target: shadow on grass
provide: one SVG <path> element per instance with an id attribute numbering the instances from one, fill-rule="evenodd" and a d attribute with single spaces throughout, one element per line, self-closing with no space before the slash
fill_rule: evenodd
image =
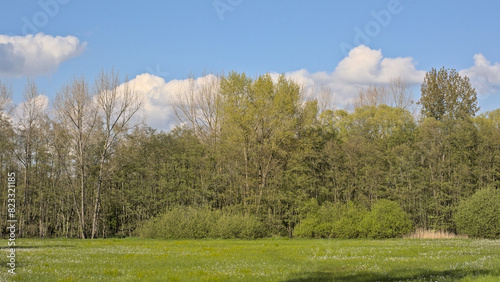
<path id="1" fill-rule="evenodd" d="M 313 272 L 299 273 L 295 276 L 298 278 L 292 278 L 285 281 L 289 282 L 310 281 L 360 281 L 358 282 L 367 281 L 392 281 L 433 280 L 441 278 L 450 279 L 460 279 L 469 276 L 476 276 L 494 275 L 499 273 L 493 273 L 489 270 L 470 270 L 460 269 L 441 271 L 436 271 L 421 269 L 411 269 L 406 272 L 404 271 L 390 272 L 386 274 L 375 272 L 359 272 L 355 274 L 351 274 L 330 272 Z"/>
<path id="2" fill-rule="evenodd" d="M 73 245 L 48 245 L 30 246 L 22 246 L 17 244 L 14 246 L 0 246 L 0 250 L 5 249 L 9 250 L 7 249 L 15 248 L 16 250 L 21 249 L 34 249 L 53 248 L 73 248 L 77 246 Z"/>

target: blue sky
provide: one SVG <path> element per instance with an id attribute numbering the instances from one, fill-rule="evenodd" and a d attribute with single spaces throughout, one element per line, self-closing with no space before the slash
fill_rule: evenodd
<path id="1" fill-rule="evenodd" d="M 137 79 L 145 94 L 156 97 L 173 95 L 174 88 L 165 86 L 171 82 L 185 79 L 190 73 L 201 77 L 205 72 L 240 71 L 253 76 L 268 72 L 285 73 L 303 82 L 332 85 L 337 106 L 346 104 L 359 87 L 373 83 L 384 83 L 398 72 L 412 84 L 417 100 L 422 74 L 432 68 L 453 68 L 470 77 L 479 94 L 479 103 L 483 111 L 500 108 L 500 16 L 500 1 L 435 1 L 401 0 L 349 1 L 272 1 L 250 0 L 164 1 L 113 1 L 51 0 L 29 1 L 0 0 L 0 80 L 11 83 L 15 92 L 14 101 L 20 103 L 24 83 L 27 76 L 35 79 L 44 95 L 51 99 L 59 88 L 73 76 L 83 74 L 92 80 L 101 69 L 115 68 L 131 79 Z M 44 42 L 42 49 L 14 56 L 6 44 L 21 45 L 26 51 L 37 42 Z M 148 86 L 168 89 L 154 94 Z M 152 123 L 159 127 L 168 126 L 157 121 Z M 31 40 L 21 40 L 29 36 L 33 33 Z M 349 53 L 353 47 L 356 52 Z"/>

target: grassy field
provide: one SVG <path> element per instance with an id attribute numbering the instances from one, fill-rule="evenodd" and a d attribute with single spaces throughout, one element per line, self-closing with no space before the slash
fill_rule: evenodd
<path id="1" fill-rule="evenodd" d="M 176 240 L 172 241 L 129 238 L 125 239 L 105 239 L 91 240 L 57 239 L 46 240 L 26 239 L 16 240 L 16 277 L 7 273 L 7 240 L 4 241 L 0 279 L 4 281 L 88 281 L 92 280 L 111 281 L 266 281 L 453 281 L 459 280 L 500 281 L 500 241 L 459 239 L 455 240 L 427 240 L 405 239 L 383 240 L 300 240 L 274 239 L 252 240 Z"/>

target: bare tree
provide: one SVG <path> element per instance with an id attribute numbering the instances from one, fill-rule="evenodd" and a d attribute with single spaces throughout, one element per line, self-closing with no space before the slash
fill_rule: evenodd
<path id="1" fill-rule="evenodd" d="M 396 78 L 393 78 L 387 86 L 380 84 L 370 85 L 366 88 L 361 88 L 353 103 L 354 108 L 366 106 L 376 106 L 384 104 L 393 107 L 398 107 L 409 111 L 413 113 L 415 112 L 415 104 L 412 99 L 412 94 L 408 84 L 401 76 Z"/>
<path id="2" fill-rule="evenodd" d="M 412 94 L 409 88 L 408 83 L 400 76 L 392 79 L 389 85 L 389 91 L 391 95 L 391 102 L 392 102 L 391 106 L 398 107 L 403 109 L 410 110 L 413 106 Z"/>
<path id="3" fill-rule="evenodd" d="M 332 92 L 331 88 L 330 88 L 326 86 L 321 86 L 320 90 L 317 96 L 317 98 L 319 109 L 320 112 L 324 112 L 324 111 L 332 108 L 333 106 L 333 101 Z"/>
<path id="4" fill-rule="evenodd" d="M 10 112 L 8 107 L 11 102 L 12 96 L 12 89 L 8 86 L 0 81 L 0 114 L 3 112 Z"/>
<path id="5" fill-rule="evenodd" d="M 77 204 L 77 192 L 75 187 L 72 187 L 75 205 L 79 219 L 79 223 L 81 231 L 81 238 L 85 239 L 85 196 L 88 160 L 88 149 L 96 129 L 98 119 L 97 116 L 98 111 L 90 93 L 88 84 L 84 77 L 79 78 L 75 78 L 68 84 L 63 87 L 57 95 L 54 103 L 55 115 L 58 122 L 64 130 L 62 134 L 67 142 L 58 142 L 74 155 L 76 162 L 76 170 L 79 177 L 78 181 L 74 186 L 78 186 L 80 191 L 80 205 Z M 68 176 L 73 183 L 73 179 L 71 173 L 67 172 Z"/>
<path id="6" fill-rule="evenodd" d="M 383 104 L 388 104 L 389 100 L 389 94 L 387 88 L 382 85 L 369 85 L 366 89 L 364 88 L 359 91 L 357 96 L 354 100 L 353 104 L 354 108 L 366 106 L 377 106 Z"/>
<path id="7" fill-rule="evenodd" d="M 45 111 L 47 100 L 45 96 L 40 95 L 36 83 L 27 79 L 23 96 L 24 100 L 20 105 L 16 112 L 17 128 L 18 133 L 16 134 L 17 140 L 18 150 L 16 150 L 16 155 L 24 169 L 23 186 L 24 190 L 23 197 L 23 204 L 26 208 L 25 211 L 26 215 L 20 223 L 20 232 L 22 235 L 24 223 L 28 223 L 31 217 L 33 196 L 32 169 L 33 162 L 35 158 L 35 146 L 38 141 L 43 138 L 44 131 L 43 129 L 47 122 L 48 117 Z"/>
<path id="8" fill-rule="evenodd" d="M 174 110 L 177 117 L 180 121 L 187 124 L 193 129 L 195 133 L 202 141 L 213 145 L 217 142 L 220 131 L 221 114 L 220 107 L 220 75 L 209 74 L 197 79 L 192 76 L 189 77 L 187 86 L 177 94 L 177 103 L 174 104 Z"/>
<path id="9" fill-rule="evenodd" d="M 95 82 L 94 92 L 99 113 L 100 121 L 102 125 L 100 141 L 101 146 L 100 151 L 99 170 L 95 193 L 94 208 L 92 218 L 92 231 L 91 238 L 95 237 L 98 228 L 97 223 L 101 204 L 100 201 L 104 177 L 111 169 L 108 165 L 108 161 L 113 154 L 113 150 L 123 135 L 127 133 L 132 126 L 131 122 L 132 118 L 142 105 L 143 100 L 132 88 L 129 82 L 121 84 L 118 72 L 112 70 L 108 72 L 102 71 L 98 76 Z"/>

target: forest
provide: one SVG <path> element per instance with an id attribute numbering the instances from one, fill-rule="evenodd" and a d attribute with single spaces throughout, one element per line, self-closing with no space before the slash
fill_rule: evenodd
<path id="1" fill-rule="evenodd" d="M 397 237 L 416 229 L 443 230 L 475 237 L 500 238 L 500 193 L 497 189 L 500 178 L 500 109 L 478 115 L 477 95 L 468 78 L 451 69 L 440 68 L 428 71 L 421 86 L 421 99 L 413 102 L 409 86 L 399 77 L 387 85 L 374 85 L 361 89 L 348 111 L 331 106 L 331 93 L 324 88 L 313 98 L 308 98 L 306 89 L 284 75 L 277 77 L 267 74 L 253 78 L 241 72 L 206 76 L 204 83 L 192 78 L 174 105 L 180 125 L 168 132 L 155 130 L 133 119 L 143 102 L 131 86 L 122 82 L 117 71 L 102 71 L 93 82 L 77 76 L 62 86 L 49 105 L 40 97 L 36 83 L 27 80 L 21 103 L 13 111 L 12 98 L 14 94 L 7 82 L 0 82 L 0 225 L 7 226 L 8 174 L 14 171 L 16 176 L 16 209 L 19 237 L 53 237 L 96 238 L 139 236 L 158 238 L 253 238 L 274 236 L 318 238 Z M 9 235 L 3 227 L 1 236 Z"/>

